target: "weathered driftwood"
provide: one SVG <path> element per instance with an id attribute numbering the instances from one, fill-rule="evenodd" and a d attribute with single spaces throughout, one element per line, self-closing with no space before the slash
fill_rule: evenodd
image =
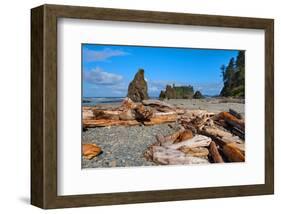
<path id="1" fill-rule="evenodd" d="M 150 108 L 144 106 L 140 104 L 141 105 L 138 105 L 135 109 L 135 119 L 139 121 L 147 121 L 151 119 L 153 115 L 153 110 Z"/>
<path id="2" fill-rule="evenodd" d="M 163 146 L 170 149 L 174 149 L 176 150 L 184 146 L 184 147 L 188 148 L 205 147 L 209 146 L 210 142 L 212 141 L 211 138 L 201 135 L 195 135 L 193 138 L 188 140 L 177 143 L 176 143 L 169 145 L 165 145 Z"/>
<path id="3" fill-rule="evenodd" d="M 230 144 L 225 144 L 222 149 L 222 150 L 224 154 L 227 158 L 229 161 L 234 162 L 243 162 L 245 161 L 245 157 L 243 153 L 239 148 L 236 143 L 228 143 Z"/>
<path id="4" fill-rule="evenodd" d="M 221 137 L 232 137 L 233 135 L 231 133 L 218 128 L 215 126 L 205 126 L 203 129 L 205 132 L 212 136 Z"/>
<path id="5" fill-rule="evenodd" d="M 180 134 L 185 130 L 180 130 L 170 135 L 165 136 L 161 135 L 157 134 L 159 135 L 156 135 L 156 138 L 157 142 L 161 143 L 159 144 L 161 145 L 168 144 L 166 143 L 171 144 L 180 136 Z"/>
<path id="6" fill-rule="evenodd" d="M 233 127 L 231 130 L 231 132 L 235 135 L 239 136 L 240 138 L 244 140 L 245 138 L 245 132 L 242 130 L 236 127 Z"/>
<path id="7" fill-rule="evenodd" d="M 176 113 L 176 114 L 180 115 L 184 115 L 185 113 L 185 109 L 181 108 L 176 107 L 178 108 L 174 109 L 174 110 Z"/>
<path id="8" fill-rule="evenodd" d="M 212 114 L 213 116 L 213 113 L 209 113 L 209 112 L 205 110 L 195 109 L 185 109 L 185 114 L 188 118 L 201 117 L 205 115 L 211 116 Z"/>
<path id="9" fill-rule="evenodd" d="M 192 156 L 187 155 L 184 153 L 178 150 L 166 148 L 161 146 L 153 146 L 152 149 L 153 154 L 153 158 L 152 158 L 154 162 L 165 165 L 170 165 L 189 164 L 197 164 L 208 163 L 210 162 L 206 159 Z"/>
<path id="10" fill-rule="evenodd" d="M 178 137 L 176 138 L 174 142 L 177 142 L 175 143 L 185 141 L 190 139 L 193 138 L 193 134 L 191 130 L 187 129 L 183 131 L 182 131 Z"/>
<path id="11" fill-rule="evenodd" d="M 231 146 L 236 148 L 237 149 L 244 155 L 245 155 L 245 144 L 242 144 L 233 142 L 233 143 L 230 144 Z"/>
<path id="12" fill-rule="evenodd" d="M 177 131 L 174 133 L 166 136 L 160 135 L 156 135 L 157 142 L 161 143 L 159 144 L 162 145 L 166 144 L 171 144 L 175 142 L 178 142 L 190 139 L 193 137 L 193 133 L 189 130 L 180 129 L 182 130 Z"/>
<path id="13" fill-rule="evenodd" d="M 83 120 L 83 128 L 93 128 L 98 127 L 115 126 L 121 125 L 124 126 L 129 126 L 140 125 L 141 123 L 135 120 L 116 120 L 100 119 L 97 119 L 93 120 Z"/>
<path id="14" fill-rule="evenodd" d="M 224 163 L 224 162 L 218 150 L 216 143 L 215 143 L 212 141 L 209 146 L 209 151 L 212 158 L 215 163 Z"/>
<path id="15" fill-rule="evenodd" d="M 126 97 L 122 102 L 120 107 L 117 109 L 121 110 L 134 109 L 139 105 L 137 103 L 133 102 L 130 98 Z"/>
<path id="16" fill-rule="evenodd" d="M 122 111 L 118 116 L 120 117 L 117 119 L 122 120 L 135 120 L 135 112 L 133 110 L 129 109 L 127 110 Z"/>
<path id="17" fill-rule="evenodd" d="M 191 129 L 195 134 L 205 126 L 213 126 L 214 124 L 213 120 L 212 119 L 213 113 L 208 113 L 204 111 L 200 110 L 196 110 L 197 114 L 194 113 L 185 115 L 181 116 L 179 120 L 182 126 L 188 129 Z"/>
<path id="18" fill-rule="evenodd" d="M 97 119 L 102 119 L 115 120 L 119 120 L 119 116 L 122 112 L 123 111 L 115 110 L 106 110 L 96 109 L 92 109 L 94 117 L 92 118 Z"/>
<path id="19" fill-rule="evenodd" d="M 239 119 L 231 114 L 227 112 L 222 112 L 218 114 L 218 118 L 220 121 L 220 119 L 224 120 L 227 124 L 233 127 L 236 127 L 243 131 L 245 130 L 245 125 L 244 120 L 240 119 Z"/>
<path id="20" fill-rule="evenodd" d="M 224 141 L 226 143 L 233 143 L 244 144 L 244 141 L 242 140 L 237 136 L 234 136 L 234 135 L 230 137 L 223 137 L 221 138 L 223 142 Z"/>
<path id="21" fill-rule="evenodd" d="M 84 109 L 83 107 L 82 118 L 85 119 L 93 119 L 94 117 L 94 115 L 92 109 Z"/>
<path id="22" fill-rule="evenodd" d="M 169 104 L 159 100 L 143 100 L 142 103 L 143 105 L 148 106 L 154 107 L 157 108 L 167 108 L 171 110 L 175 109 L 175 106 Z"/>
<path id="23" fill-rule="evenodd" d="M 82 144 L 82 151 L 84 158 L 89 160 L 98 155 L 101 153 L 101 148 L 95 144 Z"/>
<path id="24" fill-rule="evenodd" d="M 232 109 L 229 109 L 229 113 L 233 115 L 234 116 L 239 119 L 243 119 L 243 116 L 239 113 L 236 111 Z"/>
<path id="25" fill-rule="evenodd" d="M 188 155 L 190 155 L 196 157 L 201 157 L 206 159 L 209 153 L 209 150 L 207 148 L 201 147 L 195 148 L 191 148 L 183 146 L 183 148 L 182 146 L 179 150 Z"/>
<path id="26" fill-rule="evenodd" d="M 201 130 L 198 132 L 201 134 L 207 136 L 213 139 L 216 143 L 222 147 L 223 146 L 226 144 L 236 142 L 234 143 L 244 144 L 244 142 L 237 136 L 235 136 L 228 132 L 218 128 L 215 126 L 210 127 L 206 126 Z"/>
<path id="27" fill-rule="evenodd" d="M 153 125 L 165 123 L 171 122 L 175 122 L 178 118 L 178 115 L 174 113 L 160 113 L 158 112 L 154 114 L 153 117 L 152 117 L 147 121 L 143 121 L 144 125 Z"/>
<path id="28" fill-rule="evenodd" d="M 186 111 L 184 108 L 177 107 L 173 105 L 167 103 L 159 100 L 143 100 L 142 103 L 143 105 L 151 107 L 157 111 L 160 112 L 174 112 L 179 115 L 184 115 Z"/>

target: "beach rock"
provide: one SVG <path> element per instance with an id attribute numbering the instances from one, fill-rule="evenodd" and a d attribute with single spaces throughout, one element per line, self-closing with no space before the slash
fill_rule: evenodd
<path id="1" fill-rule="evenodd" d="M 203 99 L 204 97 L 200 91 L 196 91 L 193 96 L 194 99 Z"/>
<path id="2" fill-rule="evenodd" d="M 143 100 L 148 99 L 148 94 L 147 89 L 148 91 L 147 83 L 144 78 L 144 71 L 143 69 L 139 69 L 134 78 L 132 82 L 130 82 L 128 89 L 128 96 L 132 101 L 136 102 L 140 102 Z"/>

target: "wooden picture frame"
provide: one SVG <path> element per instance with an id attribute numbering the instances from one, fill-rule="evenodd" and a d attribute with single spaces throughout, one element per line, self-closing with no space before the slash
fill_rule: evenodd
<path id="1" fill-rule="evenodd" d="M 31 10 L 31 204 L 46 209 L 57 208 L 121 204 L 183 200 L 194 199 L 215 198 L 241 196 L 261 195 L 274 193 L 274 76 L 273 72 L 274 58 L 274 21 L 270 19 L 206 15 L 128 10 L 101 8 L 68 6 L 50 5 L 43 5 Z M 207 26 L 240 28 L 261 29 L 265 31 L 265 126 L 265 184 L 219 187 L 165 190 L 98 194 L 62 196 L 57 195 L 57 148 L 57 51 L 57 18 L 69 18 L 136 22 L 170 24 L 201 26 Z"/>

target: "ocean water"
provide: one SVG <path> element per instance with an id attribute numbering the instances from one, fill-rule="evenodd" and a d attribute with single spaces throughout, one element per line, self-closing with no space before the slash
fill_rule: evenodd
<path id="1" fill-rule="evenodd" d="M 99 104 L 104 104 L 115 103 L 119 103 L 123 101 L 125 97 L 84 97 L 82 103 L 83 106 L 91 106 Z"/>

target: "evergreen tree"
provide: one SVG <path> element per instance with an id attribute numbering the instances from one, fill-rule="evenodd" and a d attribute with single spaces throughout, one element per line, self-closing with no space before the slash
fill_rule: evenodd
<path id="1" fill-rule="evenodd" d="M 231 58 L 227 66 L 223 65 L 221 67 L 222 74 L 224 85 L 224 86 L 220 94 L 222 96 L 245 97 L 245 51 L 239 51 L 237 56 L 236 59 L 232 58 Z"/>

